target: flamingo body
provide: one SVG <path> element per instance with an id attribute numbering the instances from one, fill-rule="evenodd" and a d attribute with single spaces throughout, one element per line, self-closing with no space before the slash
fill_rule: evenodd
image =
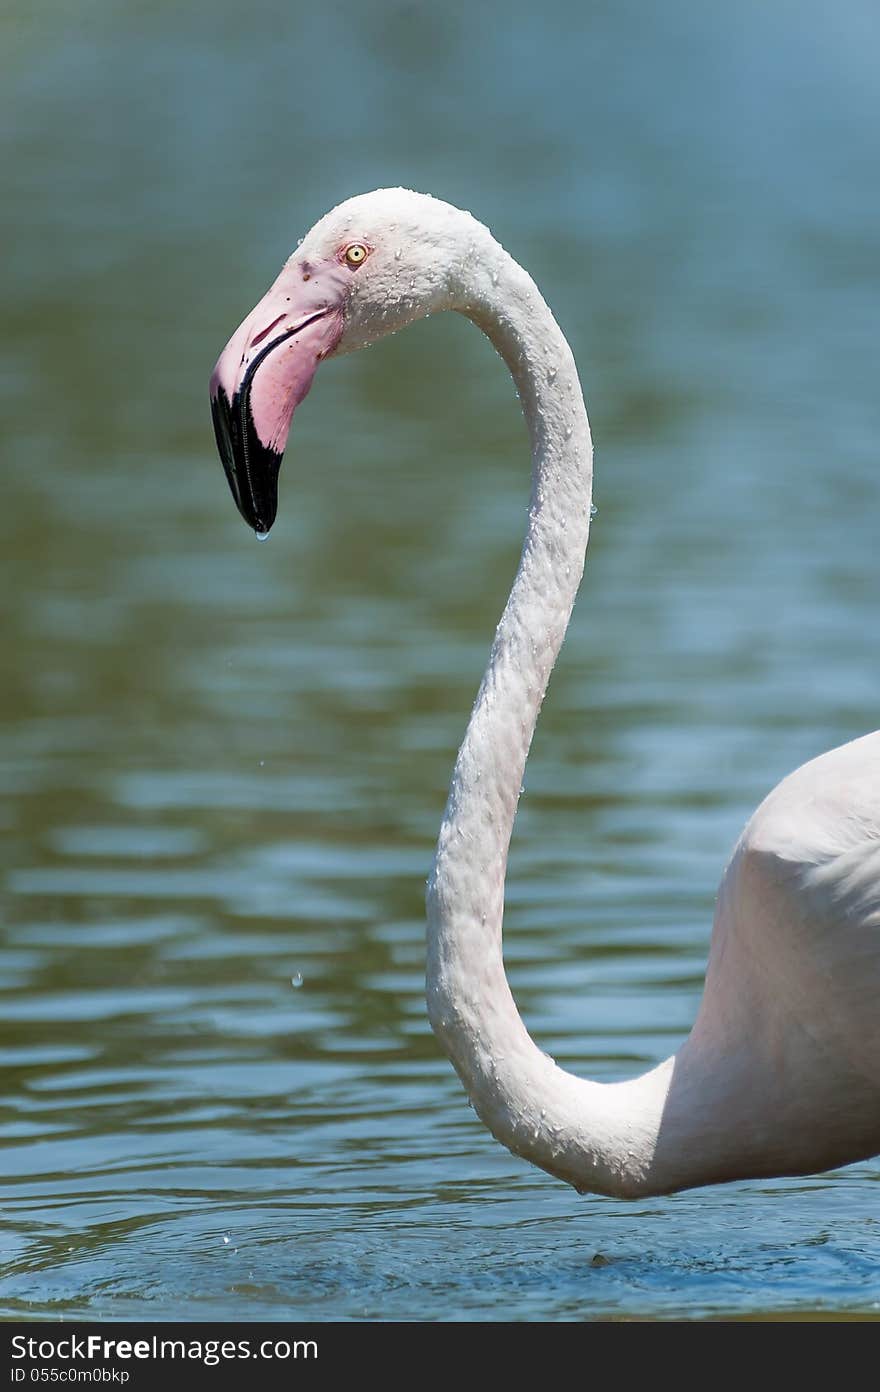
<path id="1" fill-rule="evenodd" d="M 430 313 L 451 309 L 467 316 L 488 335 L 513 375 L 531 440 L 532 488 L 520 563 L 457 758 L 427 893 L 427 1002 L 431 1023 L 484 1123 L 509 1149 L 581 1189 L 632 1197 L 738 1178 L 815 1172 L 880 1153 L 880 733 L 868 735 L 805 764 L 768 795 L 743 832 L 721 881 L 702 1003 L 693 1030 L 675 1056 L 633 1080 L 601 1085 L 563 1071 L 531 1039 L 513 1001 L 502 963 L 502 923 L 507 854 L 532 734 L 581 580 L 592 512 L 592 442 L 577 371 L 566 340 L 531 278 L 471 215 L 427 196 L 396 188 L 359 196 L 335 208 L 310 231 L 218 359 L 210 389 L 218 444 L 236 503 L 249 524 L 264 534 L 276 517 L 278 473 L 291 422 L 322 358 L 357 349 Z"/>

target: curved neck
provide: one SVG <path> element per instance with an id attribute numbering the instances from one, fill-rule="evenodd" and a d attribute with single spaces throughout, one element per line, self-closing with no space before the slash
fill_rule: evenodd
<path id="1" fill-rule="evenodd" d="M 511 370 L 523 408 L 532 446 L 532 484 L 527 529 L 518 571 L 494 639 L 488 663 L 455 766 L 431 881 L 429 911 L 446 937 L 452 920 L 482 923 L 500 939 L 507 854 L 527 757 L 544 694 L 567 627 L 582 575 L 590 524 L 592 488 L 592 444 L 585 406 L 571 349 L 532 280 L 497 244 L 490 244 L 496 255 L 490 271 L 477 279 L 462 309 L 488 336 Z"/>
<path id="2" fill-rule="evenodd" d="M 547 684 L 564 636 L 582 575 L 591 517 L 592 449 L 588 420 L 572 352 L 533 281 L 495 242 L 489 242 L 457 307 L 486 333 L 508 365 L 520 396 L 532 446 L 532 490 L 521 560 L 455 766 L 427 894 L 428 930 L 427 999 L 432 1027 L 455 1066 L 478 1114 L 497 1138 L 515 1152 L 580 1188 L 618 1194 L 676 1186 L 679 1177 L 656 1174 L 655 1152 L 673 1061 L 630 1083 L 601 1085 L 566 1074 L 534 1044 L 521 1020 L 507 982 L 502 959 L 502 922 L 507 855 L 527 756 Z"/>
<path id="3" fill-rule="evenodd" d="M 532 444 L 533 476 L 526 534 L 519 566 L 455 766 L 427 895 L 428 927 L 427 997 L 431 1023 L 484 1123 L 507 1148 L 581 1189 L 633 1198 L 732 1178 L 812 1172 L 876 1152 L 876 1090 L 838 1064 L 819 1035 L 762 984 L 744 912 L 750 896 L 734 857 L 719 894 L 704 1000 L 691 1034 L 674 1057 L 629 1082 L 599 1084 L 567 1074 L 533 1043 L 519 1015 L 506 979 L 502 956 L 502 921 L 507 855 L 528 751 L 553 665 L 562 644 L 583 569 L 591 512 L 592 454 L 588 423 L 572 353 L 530 277 L 490 239 L 457 307 L 486 332 L 510 368 L 522 402 Z M 817 1113 L 836 1120 L 831 1127 L 815 1126 Z"/>

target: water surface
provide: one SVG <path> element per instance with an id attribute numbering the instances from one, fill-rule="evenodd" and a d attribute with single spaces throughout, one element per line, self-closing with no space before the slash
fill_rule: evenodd
<path id="1" fill-rule="evenodd" d="M 509 1156 L 481 1128 L 428 1030 L 423 1000 L 423 890 L 456 747 L 516 563 L 528 490 L 528 446 L 505 369 L 468 323 L 440 319 L 323 370 L 295 426 L 272 544 L 258 547 L 236 516 L 212 444 L 205 387 L 215 355 L 310 222 L 345 195 L 392 182 L 421 188 L 473 209 L 535 274 L 574 344 L 597 440 L 597 516 L 585 585 L 534 744 L 512 851 L 506 923 L 508 973 L 531 1031 L 567 1067 L 607 1080 L 647 1068 L 678 1047 L 698 1004 L 716 883 L 743 820 L 776 780 L 807 757 L 877 726 L 878 328 L 876 10 L 869 6 L 565 4 L 431 7 L 338 4 L 326 15 L 269 0 L 34 6 L 11 0 L 0 23 L 3 106 L 3 450 L 4 680 L 0 692 L 4 923 L 0 961 L 3 1181 L 1 1315 L 121 1318 L 553 1318 L 874 1314 L 880 1301 L 876 1162 L 814 1179 L 740 1184 L 640 1204 L 581 1197 Z"/>

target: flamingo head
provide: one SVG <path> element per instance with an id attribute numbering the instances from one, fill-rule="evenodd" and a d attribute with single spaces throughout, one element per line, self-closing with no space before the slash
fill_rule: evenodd
<path id="1" fill-rule="evenodd" d="M 319 363 L 330 355 L 356 350 L 434 311 L 461 306 L 467 259 L 484 228 L 468 215 L 429 196 L 398 188 L 353 197 L 330 212 L 313 227 L 290 257 L 275 282 L 229 340 L 213 370 L 210 391 L 217 444 L 235 502 L 246 522 L 259 534 L 267 533 L 276 517 L 279 470 L 294 412 L 309 390 Z"/>

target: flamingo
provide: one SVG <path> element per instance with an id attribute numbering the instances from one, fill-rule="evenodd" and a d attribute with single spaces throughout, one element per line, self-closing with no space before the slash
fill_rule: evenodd
<path id="1" fill-rule="evenodd" d="M 276 516 L 278 473 L 294 411 L 306 395 L 321 359 L 356 350 L 431 313 L 452 309 L 469 317 L 488 336 L 513 375 L 531 439 L 532 486 L 522 555 L 456 761 L 427 890 L 427 1004 L 431 1024 L 483 1123 L 509 1150 L 583 1191 L 634 1199 L 734 1179 L 816 1173 L 880 1153 L 880 731 L 816 757 L 783 780 L 754 812 L 735 846 L 719 887 L 702 1001 L 691 1033 L 674 1056 L 633 1080 L 599 1084 L 564 1071 L 533 1042 L 518 1012 L 502 964 L 502 919 L 508 850 L 529 746 L 582 576 L 591 521 L 592 443 L 582 392 L 570 347 L 531 277 L 470 214 L 432 197 L 397 188 L 352 197 L 322 218 L 296 248 L 270 289 L 229 340 L 210 381 L 217 444 L 236 505 L 256 534 L 266 536 Z"/>

